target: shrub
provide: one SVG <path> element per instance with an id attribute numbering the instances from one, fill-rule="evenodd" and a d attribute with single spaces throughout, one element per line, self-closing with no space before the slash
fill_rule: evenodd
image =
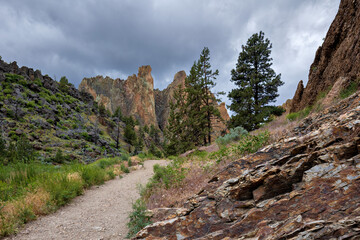
<path id="1" fill-rule="evenodd" d="M 133 211 L 130 213 L 129 217 L 129 221 L 127 225 L 129 229 L 129 231 L 127 235 L 127 238 L 131 238 L 135 236 L 138 231 L 139 231 L 146 226 L 150 224 L 151 224 L 150 217 L 146 215 L 146 205 L 144 201 L 140 199 L 138 199 L 132 206 Z"/>
<path id="2" fill-rule="evenodd" d="M 62 151 L 61 149 L 58 149 L 55 155 L 54 160 L 55 163 L 63 163 L 65 161 L 65 157 L 63 156 Z"/>
<path id="3" fill-rule="evenodd" d="M 248 135 L 242 139 L 239 143 L 232 148 L 233 152 L 238 155 L 243 155 L 247 154 L 254 153 L 260 149 L 262 147 L 267 144 L 270 136 L 269 132 L 265 131 L 267 132 L 260 133 L 257 135 Z"/>
<path id="4" fill-rule="evenodd" d="M 121 160 L 125 161 L 129 161 L 127 160 L 131 157 L 127 154 L 122 154 L 120 158 L 121 158 Z"/>
<path id="5" fill-rule="evenodd" d="M 106 172 L 104 171 L 99 171 L 99 167 L 95 166 L 89 166 L 85 167 L 82 167 L 81 170 L 81 176 L 85 183 L 85 186 L 88 187 L 94 185 L 96 185 L 103 184 L 106 178 Z"/>
<path id="6" fill-rule="evenodd" d="M 154 174 L 151 180 L 152 185 L 153 184 L 164 184 L 165 188 L 169 189 L 170 187 L 175 186 L 181 183 L 181 182 L 185 177 L 186 169 L 182 167 L 181 166 L 181 162 L 178 160 L 173 160 L 169 165 L 165 166 L 161 166 L 157 164 L 155 164 L 153 168 L 154 170 Z"/>
<path id="7" fill-rule="evenodd" d="M 28 102 L 27 102 L 26 106 L 29 108 L 35 108 L 36 104 L 35 101 L 30 101 Z"/>
<path id="8" fill-rule="evenodd" d="M 13 90 L 8 88 L 7 88 L 3 90 L 3 93 L 6 94 L 12 94 Z"/>
<path id="9" fill-rule="evenodd" d="M 125 167 L 126 166 L 122 163 L 120 167 L 121 171 L 125 173 L 129 173 L 130 172 L 129 168 Z"/>
<path id="10" fill-rule="evenodd" d="M 19 80 L 23 80 L 24 78 L 23 76 L 15 74 L 7 73 L 5 73 L 6 81 L 15 83 L 19 81 Z"/>
<path id="11" fill-rule="evenodd" d="M 295 113 L 290 113 L 285 117 L 290 121 L 294 121 L 298 119 L 300 115 L 299 112 L 293 112 Z"/>
<path id="12" fill-rule="evenodd" d="M 40 79 L 38 78 L 37 77 L 34 81 L 34 85 L 35 84 L 41 87 L 42 85 L 42 83 Z"/>
<path id="13" fill-rule="evenodd" d="M 238 127 L 231 129 L 230 128 L 230 132 L 222 137 L 218 137 L 220 138 L 216 139 L 216 143 L 220 146 L 225 146 L 231 142 L 240 140 L 242 137 L 248 134 L 248 131 L 243 128 L 244 127 L 239 126 Z"/>

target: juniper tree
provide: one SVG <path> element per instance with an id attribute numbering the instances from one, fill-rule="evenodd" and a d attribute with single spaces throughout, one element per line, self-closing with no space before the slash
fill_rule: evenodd
<path id="1" fill-rule="evenodd" d="M 242 46 L 242 50 L 239 55 L 236 68 L 231 71 L 231 81 L 234 82 L 237 88 L 233 89 L 228 96 L 232 102 L 229 108 L 236 114 L 231 117 L 230 124 L 231 127 L 241 126 L 250 131 L 259 128 L 264 123 L 268 121 L 273 114 L 278 115 L 282 113 L 282 110 L 274 106 L 268 104 L 275 101 L 278 96 L 278 87 L 284 84 L 281 80 L 281 74 L 277 75 L 271 67 L 272 65 L 272 58 L 270 57 L 272 45 L 268 39 L 264 37 L 264 34 L 261 30 L 259 33 L 255 33 L 248 39 L 247 44 Z"/>

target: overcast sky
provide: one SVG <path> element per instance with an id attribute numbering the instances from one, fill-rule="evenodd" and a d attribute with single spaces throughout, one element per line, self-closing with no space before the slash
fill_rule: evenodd
<path id="1" fill-rule="evenodd" d="M 276 104 L 282 104 L 287 98 L 292 98 L 299 80 L 307 81 L 308 71 L 317 49 L 322 43 L 327 31 L 337 12 L 340 0 L 126 0 L 63 0 L 59 1 L 39 0 L 0 0 L 0 56 L 7 62 L 17 61 L 19 65 L 40 69 L 43 73 L 59 80 L 61 76 L 66 76 L 77 87 L 83 78 L 101 75 L 124 79 L 138 71 L 140 65 L 152 65 L 155 88 L 163 89 L 171 82 L 175 73 L 183 69 L 188 73 L 193 62 L 199 58 L 200 52 L 206 45 L 210 50 L 212 68 L 220 71 L 215 90 L 228 92 L 234 87 L 230 81 L 230 72 L 235 66 L 241 47 L 252 34 L 262 30 L 273 44 L 272 55 L 275 71 L 282 74 L 282 79 L 286 84 L 279 89 L 280 96 Z"/>

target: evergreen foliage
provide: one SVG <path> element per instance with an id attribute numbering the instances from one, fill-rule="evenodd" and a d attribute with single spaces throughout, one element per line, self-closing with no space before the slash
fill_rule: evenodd
<path id="1" fill-rule="evenodd" d="M 125 117 L 125 124 L 126 124 L 124 132 L 124 137 L 126 142 L 131 145 L 134 146 L 136 145 L 137 141 L 136 133 L 134 128 L 135 126 L 135 120 L 131 116 L 129 117 Z"/>
<path id="2" fill-rule="evenodd" d="M 284 85 L 280 78 L 282 75 L 276 75 L 275 71 L 271 68 L 272 64 L 272 58 L 270 57 L 272 45 L 268 39 L 264 37 L 264 33 L 262 31 L 254 34 L 248 39 L 247 44 L 242 46 L 242 50 L 239 55 L 236 68 L 231 71 L 232 76 L 231 81 L 234 82 L 237 88 L 233 89 L 228 96 L 232 102 L 229 108 L 236 114 L 231 118 L 230 125 L 232 127 L 241 126 L 250 131 L 258 128 L 264 123 L 270 120 L 272 115 L 281 115 L 282 110 L 274 106 L 270 106 L 269 103 L 274 102 L 279 95 L 277 92 L 279 86 Z"/>
<path id="3" fill-rule="evenodd" d="M 166 131 L 166 136 L 169 142 L 166 148 L 167 154 L 172 155 L 186 151 L 196 146 L 204 145 L 211 142 L 212 127 L 211 122 L 212 118 L 216 117 L 221 119 L 219 112 L 215 105 L 218 101 L 210 91 L 216 84 L 214 81 L 219 73 L 218 70 L 212 71 L 210 61 L 210 50 L 205 46 L 200 55 L 200 59 L 194 63 L 187 78 L 186 78 L 184 87 L 180 85 L 174 92 L 174 101 L 170 103 L 170 114 Z"/>
<path id="4" fill-rule="evenodd" d="M 34 161 L 35 157 L 35 151 L 29 141 L 25 136 L 20 137 L 16 142 L 10 142 L 7 148 L 6 144 L 7 146 L 6 140 L 2 137 L 4 136 L 0 135 L 0 164 L 2 164 L 6 165 L 10 163 L 30 163 Z"/>

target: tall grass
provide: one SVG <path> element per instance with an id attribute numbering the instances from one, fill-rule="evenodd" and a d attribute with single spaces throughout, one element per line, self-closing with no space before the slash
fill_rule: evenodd
<path id="1" fill-rule="evenodd" d="M 0 166 L 0 236 L 5 236 L 14 233 L 18 227 L 27 222 L 36 218 L 37 216 L 51 212 L 66 204 L 75 197 L 82 194 L 85 188 L 95 185 L 101 184 L 105 181 L 115 177 L 112 166 L 113 165 L 120 162 L 122 160 L 113 158 L 114 159 L 103 159 L 88 165 L 76 164 L 54 166 L 34 162 L 29 164 L 21 163 L 15 163 L 4 166 Z"/>

